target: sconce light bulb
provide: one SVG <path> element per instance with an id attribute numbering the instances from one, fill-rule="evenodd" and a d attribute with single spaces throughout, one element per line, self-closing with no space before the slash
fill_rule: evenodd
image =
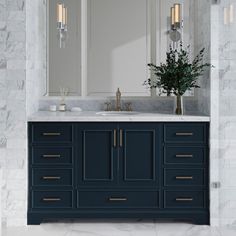
<path id="1" fill-rule="evenodd" d="M 63 23 L 63 4 L 59 3 L 58 5 L 57 3 L 57 22 L 59 23 Z"/>
<path id="2" fill-rule="evenodd" d="M 175 23 L 175 8 L 173 7 L 171 7 L 171 26 L 173 27 Z"/>
<path id="3" fill-rule="evenodd" d="M 181 4 L 177 3 L 175 3 L 174 6 L 174 23 L 176 24 L 180 24 L 181 22 Z"/>

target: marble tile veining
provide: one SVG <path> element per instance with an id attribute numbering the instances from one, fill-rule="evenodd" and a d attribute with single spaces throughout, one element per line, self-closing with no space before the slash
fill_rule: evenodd
<path id="1" fill-rule="evenodd" d="M 149 221 L 149 222 L 144 221 L 118 222 L 110 222 L 105 221 L 95 222 L 97 221 L 87 222 L 82 221 L 71 223 L 70 222 L 64 223 L 58 223 L 50 224 L 52 223 L 41 224 L 40 226 L 18 227 L 11 227 L 3 229 L 3 236 L 70 236 L 235 236 L 236 232 L 236 227 L 220 227 L 200 226 L 177 222 L 179 223 L 173 223 Z"/>

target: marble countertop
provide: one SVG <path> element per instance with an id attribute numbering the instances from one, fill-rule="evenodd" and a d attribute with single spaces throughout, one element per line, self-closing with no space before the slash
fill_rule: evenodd
<path id="1" fill-rule="evenodd" d="M 100 115 L 95 112 L 91 112 L 86 111 L 80 112 L 58 112 L 40 111 L 28 117 L 28 122 L 186 122 L 209 122 L 211 117 L 198 114 L 194 114 L 182 115 L 180 116 L 172 114 L 150 113 L 140 113 L 129 115 L 121 114 L 123 115 Z"/>

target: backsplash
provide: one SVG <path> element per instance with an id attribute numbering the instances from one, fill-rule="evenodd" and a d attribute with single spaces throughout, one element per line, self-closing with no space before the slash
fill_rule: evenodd
<path id="1" fill-rule="evenodd" d="M 175 106 L 176 106 L 174 97 L 162 97 L 153 99 L 149 98 L 122 98 L 122 108 L 125 109 L 125 104 L 130 102 L 132 107 L 133 111 L 146 112 L 168 113 L 170 114 L 174 113 Z M 114 98 L 108 99 L 73 99 L 71 98 L 66 100 L 67 109 L 69 110 L 73 107 L 80 107 L 84 111 L 102 111 L 106 109 L 105 102 L 111 102 L 113 110 L 115 106 L 115 102 Z M 196 99 L 188 97 L 184 98 L 184 108 L 186 113 L 198 112 L 198 108 Z M 39 109 L 44 111 L 49 110 L 50 105 L 60 105 L 60 99 L 54 99 L 52 98 L 48 99 L 46 98 L 39 101 Z"/>

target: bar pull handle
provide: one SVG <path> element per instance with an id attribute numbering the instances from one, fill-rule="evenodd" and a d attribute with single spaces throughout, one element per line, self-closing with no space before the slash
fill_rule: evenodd
<path id="1" fill-rule="evenodd" d="M 177 153 L 176 158 L 193 158 L 193 155 L 191 154 L 178 154 Z"/>
<path id="2" fill-rule="evenodd" d="M 120 147 L 123 147 L 123 131 L 124 130 L 120 129 Z"/>
<path id="3" fill-rule="evenodd" d="M 60 158 L 62 156 L 60 155 L 46 155 L 48 154 L 42 156 L 45 158 Z"/>
<path id="4" fill-rule="evenodd" d="M 114 197 L 110 197 L 109 200 L 109 201 L 114 202 L 123 202 L 128 200 L 128 199 L 124 197 L 125 198 L 121 197 L 123 198 Z"/>
<path id="5" fill-rule="evenodd" d="M 115 149 L 117 146 L 117 131 L 118 130 L 114 129 L 114 138 L 113 136 L 114 144 L 113 142 Z"/>
<path id="6" fill-rule="evenodd" d="M 182 132 L 184 133 L 176 133 L 176 136 L 193 136 L 194 134 L 195 133 L 189 132 L 190 133 L 186 132 Z"/>
<path id="7" fill-rule="evenodd" d="M 59 180 L 62 178 L 58 176 L 43 176 L 42 179 L 45 180 Z"/>
<path id="8" fill-rule="evenodd" d="M 43 198 L 43 201 L 46 202 L 56 202 L 61 201 L 61 198 Z"/>
<path id="9" fill-rule="evenodd" d="M 60 136 L 62 134 L 60 133 L 43 133 L 43 136 Z"/>
<path id="10" fill-rule="evenodd" d="M 193 198 L 176 198 L 176 201 L 181 202 L 188 202 L 193 201 Z"/>
<path id="11" fill-rule="evenodd" d="M 193 180 L 193 176 L 176 176 L 176 180 Z"/>

